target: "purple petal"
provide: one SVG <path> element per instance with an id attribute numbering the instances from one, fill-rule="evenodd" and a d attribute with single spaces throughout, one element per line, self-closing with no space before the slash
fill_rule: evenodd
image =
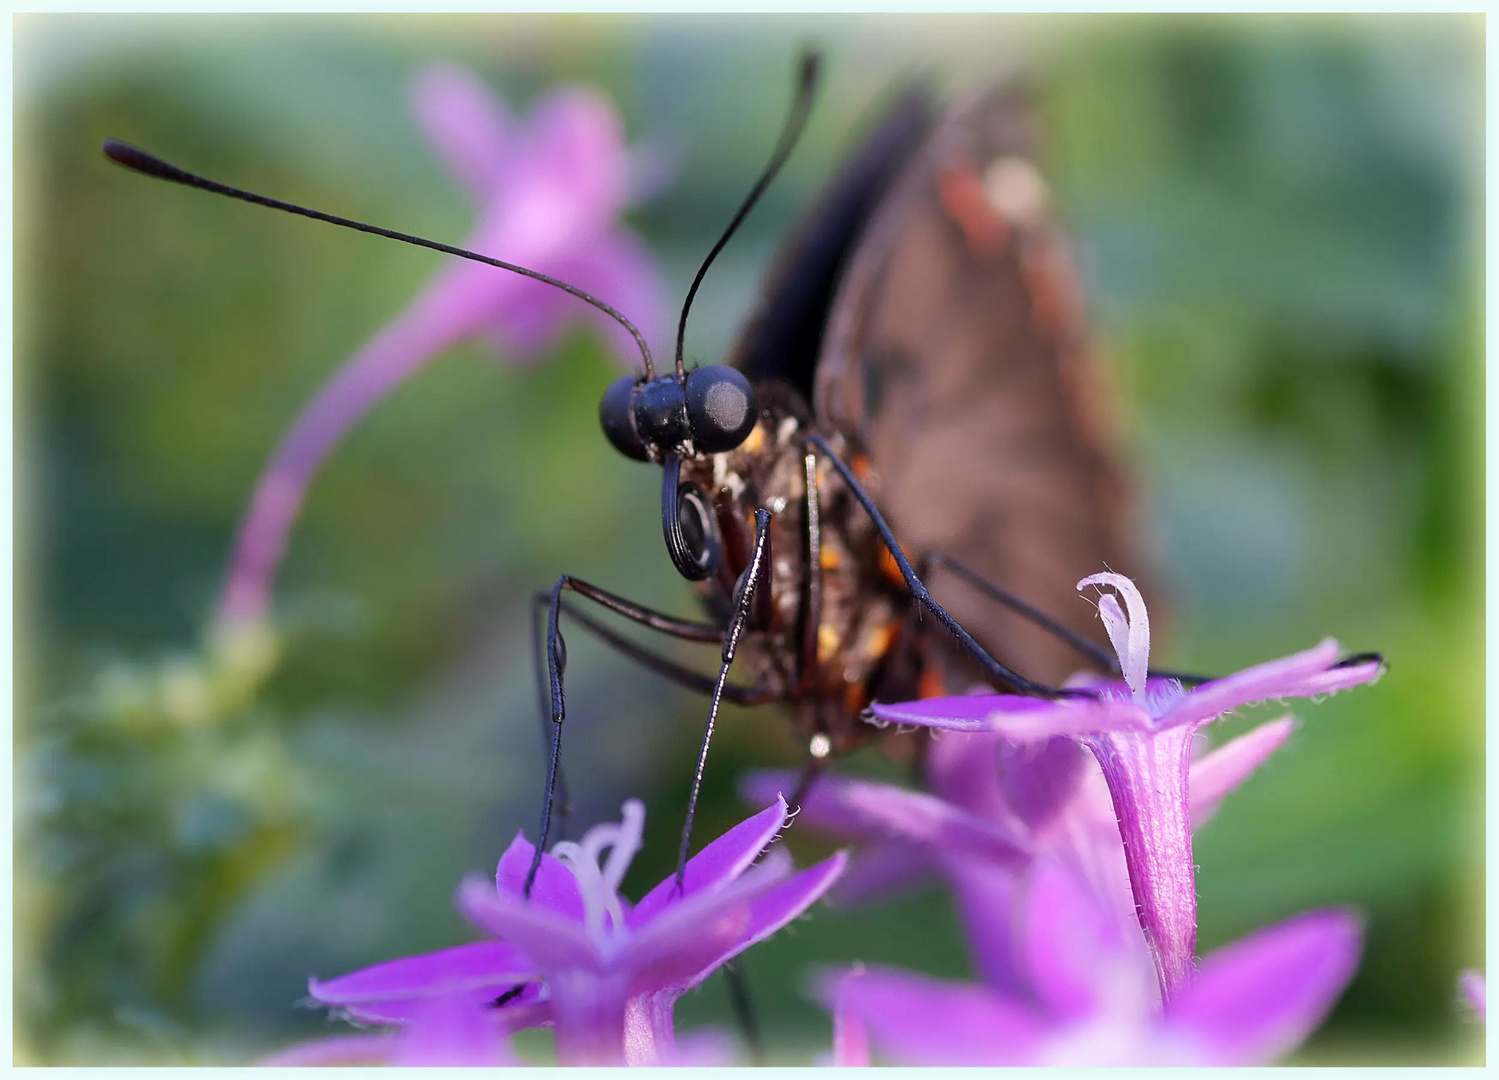
<path id="1" fill-rule="evenodd" d="M 735 1045 L 732 1035 L 720 1030 L 709 1029 L 691 1032 L 674 1039 L 673 1043 L 658 1055 L 658 1064 L 668 1067 L 687 1068 L 724 1067 L 734 1065 Z"/>
<path id="2" fill-rule="evenodd" d="M 514 1064 L 498 1028 L 492 1023 L 485 1007 L 466 997 L 432 999 L 425 1002 L 396 1043 L 390 1061 L 392 1066 L 489 1066 Z"/>
<path id="3" fill-rule="evenodd" d="M 1294 727 L 1293 718 L 1287 717 L 1262 724 L 1205 755 L 1191 764 L 1189 771 L 1189 789 L 1190 805 L 1194 823 L 1198 824 L 1215 809 L 1220 800 L 1245 780 L 1286 741 Z"/>
<path id="4" fill-rule="evenodd" d="M 587 935 L 581 925 L 535 901 L 529 902 L 510 892 L 498 892 L 486 881 L 470 876 L 459 885 L 456 901 L 459 911 L 477 927 L 516 946 L 540 969 L 548 973 L 567 968 L 596 968 L 603 962 L 597 947 Z"/>
<path id="5" fill-rule="evenodd" d="M 623 208 L 628 192 L 628 162 L 619 117 L 606 97 L 585 88 L 571 87 L 551 92 L 536 102 L 529 115 L 526 138 L 527 173 L 539 189 L 565 192 L 582 219 L 592 223 L 595 231 Z"/>
<path id="6" fill-rule="evenodd" d="M 494 197 L 505 175 L 513 140 L 514 121 L 504 103 L 479 79 L 457 65 L 439 64 L 427 68 L 418 75 L 412 93 L 414 111 L 427 136 L 449 168 L 465 186 L 473 200 L 481 204 Z"/>
<path id="7" fill-rule="evenodd" d="M 990 715 L 999 711 L 1029 712 L 1044 704 L 1033 698 L 983 694 L 929 698 L 909 702 L 889 704 L 875 703 L 870 707 L 874 716 L 882 722 L 914 725 L 968 733 L 991 732 Z"/>
<path id="8" fill-rule="evenodd" d="M 366 1064 L 378 1065 L 387 1063 L 398 1036 L 389 1034 L 349 1034 L 319 1039 L 302 1043 L 279 1052 L 259 1062 L 263 1066 L 300 1067 L 321 1067 L 337 1065 Z"/>
<path id="9" fill-rule="evenodd" d="M 439 996 L 477 987 L 506 987 L 534 978 L 534 966 L 511 945 L 500 942 L 480 942 L 392 960 L 326 981 L 309 979 L 309 994 L 320 1003 L 332 1006 Z"/>
<path id="10" fill-rule="evenodd" d="M 493 1010 L 493 1022 L 503 1030 L 512 1031 L 548 1025 L 552 1022 L 550 1001 L 543 999 L 543 985 L 538 982 L 529 982 L 519 995 L 500 1009 Z M 405 1026 L 411 1023 L 431 999 L 426 997 L 344 1005 L 338 1008 L 351 1020 L 360 1024 Z M 507 985 L 503 987 L 489 987 L 463 992 L 472 997 L 475 1005 L 489 1005 L 512 987 Z"/>
<path id="11" fill-rule="evenodd" d="M 721 965 L 757 943 L 764 940 L 801 915 L 814 903 L 825 894 L 842 872 L 847 862 L 846 852 L 839 852 L 825 861 L 797 874 L 789 880 L 770 889 L 751 901 L 749 921 L 733 945 L 704 967 L 688 982 L 689 987 L 698 984 Z"/>
<path id="12" fill-rule="evenodd" d="M 1100 763 L 1115 811 L 1139 920 L 1151 947 L 1164 999 L 1169 1000 L 1184 986 L 1190 974 L 1195 950 L 1196 897 L 1188 800 L 1188 780 L 1193 726 L 1181 725 L 1150 733 L 1118 733 L 1093 735 L 1084 740 Z"/>
<path id="13" fill-rule="evenodd" d="M 1101 909 L 1094 897 L 1059 863 L 1045 859 L 1034 866 L 1026 898 L 1024 947 L 1030 983 L 1043 1006 L 1053 1015 L 1064 1020 L 1082 1019 L 1098 1011 L 1108 990 L 1107 981 L 1118 968 L 1126 950 L 1116 921 Z"/>
<path id="14" fill-rule="evenodd" d="M 668 986 L 686 987 L 735 947 L 750 928 L 754 910 L 751 901 L 791 875 L 791 857 L 782 850 L 773 850 L 761 862 L 716 890 L 701 890 L 665 907 L 654 919 L 636 928 L 616 961 L 632 971 L 632 994 Z"/>
<path id="15" fill-rule="evenodd" d="M 990 734 L 970 735 L 946 732 L 932 738 L 927 755 L 926 770 L 929 789 L 938 796 L 983 818 L 997 820 L 1004 818 L 1010 810 L 995 765 L 1008 746 Z"/>
<path id="16" fill-rule="evenodd" d="M 581 923 L 584 919 L 584 905 L 574 875 L 562 862 L 551 855 L 544 853 L 532 889 L 530 901 L 572 922 Z M 496 889 L 515 898 L 524 898 L 524 883 L 535 853 L 535 849 L 520 832 L 498 862 L 496 877 Z"/>
<path id="17" fill-rule="evenodd" d="M 819 997 L 865 1027 L 871 1042 L 896 1063 L 919 1065 L 1008 1065 L 1029 1063 L 1047 1031 L 1042 1021 L 1026 1007 L 994 995 L 978 987 L 935 980 L 923 976 L 886 969 L 871 969 L 824 982 Z"/>
<path id="18" fill-rule="evenodd" d="M 1036 743 L 1058 736 L 1075 736 L 1103 730 L 1146 731 L 1155 726 L 1149 714 L 1139 706 L 1106 693 L 1095 699 L 1072 698 L 1056 701 L 1005 695 L 973 695 L 929 699 L 893 705 L 874 704 L 870 709 L 879 720 L 969 733 L 990 732 L 1019 743 Z"/>
<path id="19" fill-rule="evenodd" d="M 1484 976 L 1476 971 L 1469 970 L 1461 973 L 1460 978 L 1460 985 L 1470 1004 L 1481 1021 L 1486 1019 L 1486 982 Z"/>
<path id="20" fill-rule="evenodd" d="M 669 905 L 703 890 L 711 890 L 733 880 L 749 868 L 785 825 L 788 807 L 778 793 L 766 809 L 740 823 L 711 842 L 687 862 L 684 872 L 682 893 L 677 893 L 675 875 L 657 885 L 636 906 L 627 921 L 631 927 L 638 927 L 656 917 Z"/>
<path id="21" fill-rule="evenodd" d="M 1203 684 L 1183 696 L 1160 717 L 1159 723 L 1166 726 L 1182 724 L 1199 725 L 1239 707 L 1271 699 L 1305 697 L 1347 688 L 1374 679 L 1382 666 L 1373 662 L 1348 668 L 1332 669 L 1341 652 L 1336 639 L 1327 638 L 1311 649 L 1249 668 L 1219 680 Z"/>
<path id="22" fill-rule="evenodd" d="M 1194 1038 L 1216 1064 L 1235 1065 L 1265 1063 L 1293 1049 L 1318 1026 L 1356 970 L 1360 949 L 1359 920 L 1348 911 L 1330 910 L 1301 915 L 1221 949 L 1207 957 L 1189 987 L 1169 1006 L 1163 1030 Z"/>
<path id="23" fill-rule="evenodd" d="M 1017 882 L 1015 870 L 971 860 L 947 860 L 946 874 L 968 945 L 974 971 L 992 990 L 1019 998 L 1024 994 L 1020 959 L 1018 955 L 1020 936 L 1017 932 L 1015 898 Z"/>
<path id="24" fill-rule="evenodd" d="M 872 845 L 861 849 L 835 884 L 829 895 L 830 902 L 840 906 L 853 906 L 877 897 L 887 897 L 924 885 L 935 867 L 935 853 L 920 845 L 892 842 Z"/>
<path id="25" fill-rule="evenodd" d="M 1023 861 L 1029 850 L 1029 840 L 1016 828 L 985 820 L 935 796 L 876 782 L 845 777 L 825 776 L 807 793 L 800 812 L 808 822 L 815 822 L 841 834 L 894 840 L 930 846 L 942 851 L 961 851 L 978 858 L 1012 862 Z"/>
<path id="26" fill-rule="evenodd" d="M 998 747 L 998 783 L 1007 806 L 1032 830 L 1045 829 L 1074 797 L 1083 778 L 1087 760 L 1086 752 L 1073 741 L 1061 736 L 1038 743 L 1023 744 L 1000 740 Z"/>

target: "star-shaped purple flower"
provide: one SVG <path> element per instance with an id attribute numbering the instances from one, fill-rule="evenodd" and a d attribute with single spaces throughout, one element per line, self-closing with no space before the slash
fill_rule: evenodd
<path id="1" fill-rule="evenodd" d="M 659 336 L 665 311 L 662 278 L 644 245 L 617 224 L 619 215 L 644 194 L 615 111 L 605 97 L 583 87 L 561 89 L 538 100 L 523 126 L 479 80 L 458 67 L 442 66 L 424 71 L 415 85 L 414 108 L 431 142 L 481 209 L 467 248 L 552 275 L 607 301 L 634 321 L 649 339 Z M 537 355 L 573 322 L 590 319 L 605 332 L 624 364 L 638 364 L 638 348 L 623 328 L 597 310 L 545 284 L 481 264 L 455 260 L 447 264 L 407 308 L 334 373 L 294 421 L 259 480 L 241 525 L 217 618 L 220 634 L 243 633 L 264 617 L 275 572 L 311 480 L 327 456 L 366 412 L 436 355 L 475 335 L 491 339 L 507 357 Z"/>
<path id="2" fill-rule="evenodd" d="M 1010 906 L 1000 898 L 1035 859 L 1050 858 L 1067 862 L 1121 920 L 1134 922 L 1134 903 L 1116 821 L 1103 775 L 1082 749 L 1067 739 L 1055 738 L 1037 746 L 1017 746 L 997 735 L 939 732 L 929 748 L 926 771 L 931 793 L 921 793 L 869 780 L 831 775 L 821 778 L 804 797 L 797 816 L 799 824 L 863 843 L 830 894 L 839 903 L 852 903 L 920 884 L 938 873 L 951 887 L 976 968 L 994 985 L 1014 984 L 1018 964 Z M 1197 825 L 1211 817 L 1224 797 L 1252 774 L 1290 735 L 1293 723 L 1289 717 L 1268 722 L 1195 759 L 1190 766 L 1191 818 Z M 789 772 L 751 772 L 740 786 L 748 800 L 762 802 L 795 781 Z"/>
<path id="3" fill-rule="evenodd" d="M 822 980 L 821 996 L 835 1016 L 835 1059 L 861 1064 L 871 1046 L 894 1063 L 916 1065 L 1241 1065 L 1267 1062 L 1291 1050 L 1319 1024 L 1356 969 L 1361 937 L 1357 920 L 1346 911 L 1332 910 L 1302 914 L 1208 955 L 1192 982 L 1163 1011 L 1153 968 L 1141 935 L 1096 904 L 1096 896 L 1059 863 L 1048 859 L 1035 865 L 1023 900 L 1023 989 L 949 982 L 891 969 L 856 970 Z"/>
<path id="4" fill-rule="evenodd" d="M 1088 677 L 1077 684 L 1097 691 L 1096 697 L 1050 701 L 1004 695 L 971 695 L 872 707 L 879 720 L 972 732 L 994 732 L 1021 744 L 1040 744 L 1062 735 L 1089 748 L 1101 767 L 1115 811 L 1138 916 L 1150 944 L 1164 996 L 1171 998 L 1186 987 L 1195 953 L 1196 899 L 1192 860 L 1189 774 L 1192 737 L 1197 728 L 1236 708 L 1271 699 L 1318 697 L 1371 681 L 1383 671 L 1379 660 L 1341 664 L 1339 643 L 1330 638 L 1304 652 L 1262 664 L 1189 690 L 1176 680 L 1147 678 L 1150 629 L 1143 599 L 1128 577 L 1104 572 L 1083 579 L 1077 587 L 1109 586 L 1125 599 L 1128 617 L 1112 594 L 1101 595 L 1098 608 L 1125 675 L 1123 682 Z"/>
<path id="5" fill-rule="evenodd" d="M 805 912 L 834 883 L 846 860 L 842 853 L 797 874 L 785 850 L 765 851 L 786 822 L 786 805 L 779 796 L 769 807 L 719 837 L 688 862 L 680 891 L 673 874 L 632 906 L 617 890 L 641 841 L 645 809 L 636 799 L 625 803 L 622 823 L 595 826 L 577 842 L 562 842 L 544 855 L 529 900 L 522 889 L 535 849 L 519 834 L 500 860 L 495 883 L 466 879 L 458 890 L 458 907 L 471 922 L 497 939 L 396 960 L 325 982 L 310 980 L 310 996 L 364 1023 L 404 1024 L 432 998 L 457 999 L 488 1009 L 493 1023 L 511 1029 L 549 1023 L 555 1028 L 558 1057 L 563 1063 L 652 1064 L 676 1059 L 673 1013 L 675 1001 L 724 963 Z"/>

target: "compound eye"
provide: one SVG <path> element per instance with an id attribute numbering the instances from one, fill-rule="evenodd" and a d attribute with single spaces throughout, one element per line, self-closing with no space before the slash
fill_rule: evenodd
<path id="1" fill-rule="evenodd" d="M 686 402 L 688 421 L 695 451 L 709 454 L 726 452 L 739 446 L 755 426 L 758 411 L 753 387 L 745 376 L 735 368 L 722 365 L 709 365 L 697 368 L 688 373 L 686 381 Z"/>
<path id="2" fill-rule="evenodd" d="M 610 443 L 620 452 L 630 458 L 641 461 L 649 461 L 648 450 L 637 429 L 632 405 L 637 379 L 631 376 L 623 376 L 610 384 L 600 402 L 599 415 L 601 426 Z"/>
<path id="3" fill-rule="evenodd" d="M 718 570 L 722 548 L 717 516 L 707 494 L 695 483 L 679 482 L 680 460 L 673 455 L 668 458 L 663 481 L 663 526 L 668 552 L 675 567 L 687 580 L 700 581 L 710 577 Z"/>

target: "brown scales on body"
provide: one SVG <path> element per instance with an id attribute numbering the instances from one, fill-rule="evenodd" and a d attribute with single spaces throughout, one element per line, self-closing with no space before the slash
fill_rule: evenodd
<path id="1" fill-rule="evenodd" d="M 826 461 L 817 472 L 821 545 L 815 570 L 809 567 L 807 532 L 807 488 L 802 437 L 809 422 L 796 402 L 771 396 L 763 402 L 761 419 L 745 442 L 733 451 L 683 463 L 682 480 L 699 483 L 712 496 L 724 539 L 724 559 L 718 575 L 696 587 L 710 611 L 726 611 L 735 580 L 748 563 L 755 508 L 771 508 L 769 626 L 747 632 L 736 663 L 737 679 L 784 696 L 799 734 L 805 740 L 824 733 L 836 753 L 851 749 L 880 730 L 861 721 L 860 714 L 875 697 L 890 700 L 916 693 L 915 675 L 892 682 L 883 669 L 900 642 L 902 625 L 911 617 L 912 600 L 898 572 L 892 580 L 881 560 L 889 560 L 870 521 Z M 812 574 L 820 586 L 817 625 L 809 631 Z M 862 483 L 877 484 L 866 459 L 854 453 L 850 461 L 862 464 Z M 841 454 L 847 449 L 840 434 L 823 433 Z"/>

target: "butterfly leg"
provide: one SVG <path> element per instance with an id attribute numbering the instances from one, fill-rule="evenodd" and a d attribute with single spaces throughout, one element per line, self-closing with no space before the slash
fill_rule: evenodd
<path id="1" fill-rule="evenodd" d="M 756 1065 L 764 1065 L 766 1061 L 757 1013 L 750 996 L 743 966 L 743 956 L 739 955 L 723 965 L 724 976 L 736 1022 L 748 1048 L 752 1062 Z"/>
<path id="2" fill-rule="evenodd" d="M 769 523 L 772 515 L 768 509 L 760 508 L 755 511 L 756 529 L 753 549 L 749 563 L 736 582 L 731 601 L 732 613 L 723 640 L 722 661 L 714 689 L 696 767 L 680 844 L 676 878 L 678 889 L 682 888 L 696 807 L 706 764 L 706 759 L 721 701 L 727 685 L 727 677 L 741 638 L 749 623 L 756 591 L 769 588 L 770 554 Z"/>
<path id="3" fill-rule="evenodd" d="M 935 616 L 963 647 L 985 670 L 990 680 L 1023 693 L 1042 697 L 1091 696 L 1088 692 L 1047 686 L 1021 676 L 996 660 L 933 598 L 912 567 L 890 528 L 868 494 L 846 465 L 820 435 L 808 434 L 805 443 L 827 458 L 872 520 L 885 547 L 897 565 L 914 599 Z"/>
<path id="4" fill-rule="evenodd" d="M 544 662 L 546 651 L 545 627 L 541 616 L 544 609 L 541 604 L 533 603 L 531 609 L 533 666 L 535 677 L 543 755 L 549 755 L 551 740 L 547 668 Z M 565 839 L 567 834 L 567 825 L 571 810 L 571 803 L 564 772 L 559 761 L 556 780 L 557 798 L 560 804 L 559 813 L 559 835 Z M 549 599 L 548 594 L 541 594 L 543 598 Z"/>
<path id="5" fill-rule="evenodd" d="M 751 706 L 779 699 L 783 695 L 772 688 L 732 686 L 725 683 L 726 665 L 718 680 L 708 678 L 622 636 L 562 601 L 561 594 L 568 590 L 635 623 L 682 640 L 726 645 L 727 632 L 713 625 L 675 618 L 567 575 L 561 575 L 551 590 L 536 594 L 534 612 L 547 611 L 543 652 L 546 660 L 544 683 L 539 689 L 543 702 L 544 718 L 550 718 L 547 778 L 537 845 L 523 891 L 528 897 L 545 850 L 561 785 L 560 740 L 565 714 L 563 679 L 567 653 L 559 625 L 562 612 L 605 643 L 680 686 L 714 697 L 714 711 L 720 698 Z"/>

